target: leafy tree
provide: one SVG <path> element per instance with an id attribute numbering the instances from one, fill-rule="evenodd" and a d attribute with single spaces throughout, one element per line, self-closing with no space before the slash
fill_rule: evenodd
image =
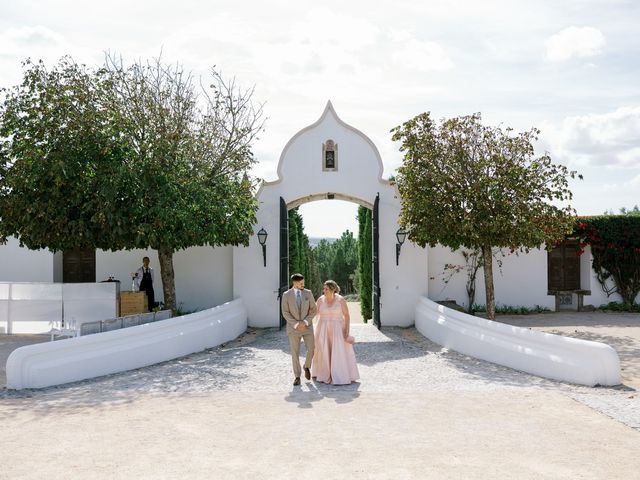
<path id="1" fill-rule="evenodd" d="M 289 272 L 301 272 L 305 276 L 307 287 L 311 289 L 316 297 L 322 294 L 322 282 L 328 279 L 334 279 L 341 287 L 343 294 L 349 294 L 355 292 L 356 272 L 358 261 L 357 242 L 352 233 L 346 230 L 338 240 L 332 242 L 323 238 L 316 247 L 311 248 L 308 237 L 304 232 L 304 222 L 297 208 L 288 211 L 289 229 Z"/>
<path id="2" fill-rule="evenodd" d="M 307 288 L 311 289 L 313 293 L 316 298 L 322 294 L 322 284 L 323 286 L 322 278 L 320 274 L 319 267 L 316 258 L 315 249 L 310 248 L 308 253 L 309 255 L 309 269 L 308 282 L 306 282 Z"/>
<path id="3" fill-rule="evenodd" d="M 212 69 L 210 87 L 196 89 L 192 77 L 178 65 L 169 67 L 159 60 L 125 66 L 116 57 L 107 57 L 104 68 L 91 70 L 64 59 L 50 72 L 41 64 L 27 63 L 22 84 L 6 92 L 0 112 L 0 201 L 3 217 L 0 227 L 3 238 L 14 234 L 26 247 L 63 250 L 81 247 L 109 249 L 152 248 L 158 251 L 166 307 L 176 310 L 173 254 L 177 250 L 199 245 L 246 244 L 252 232 L 257 206 L 248 172 L 254 161 L 250 145 L 262 128 L 261 109 L 251 105 L 252 90 L 239 90 L 234 81 L 226 82 Z"/>
<path id="4" fill-rule="evenodd" d="M 637 204 L 632 208 L 626 209 L 628 208 L 624 207 L 620 208 L 620 212 L 619 215 L 634 216 L 640 216 L 640 209 Z M 605 212 L 605 215 L 617 215 L 611 210 Z"/>
<path id="5" fill-rule="evenodd" d="M 298 232 L 298 236 L 300 248 L 300 257 L 301 271 L 305 278 L 309 278 L 310 270 L 310 263 L 309 256 L 310 248 L 308 236 L 304 232 L 304 226 L 302 216 L 297 224 Z"/>
<path id="6" fill-rule="evenodd" d="M 332 278 L 332 270 L 333 258 L 335 254 L 332 243 L 325 239 L 322 239 L 314 249 L 314 255 L 317 262 L 319 274 L 321 281 L 325 281 L 328 279 Z"/>
<path id="7" fill-rule="evenodd" d="M 572 199 L 567 177 L 573 178 L 575 174 L 562 165 L 553 164 L 548 154 L 536 156 L 532 144 L 540 132 L 536 129 L 516 134 L 509 128 L 482 126 L 480 114 L 459 117 L 435 123 L 428 113 L 423 113 L 393 129 L 393 140 L 402 142 L 401 150 L 405 152 L 403 164 L 400 168 L 397 180 L 403 203 L 400 222 L 408 232 L 410 240 L 422 246 L 440 244 L 456 249 L 463 247 L 482 250 L 488 316 L 495 319 L 495 304 L 492 261 L 492 247 L 515 249 L 539 247 L 544 244 L 552 245 L 572 231 L 572 207 L 555 207 L 551 202 Z"/>
<path id="8" fill-rule="evenodd" d="M 634 216 L 640 216 L 640 209 L 637 204 L 634 207 L 630 209 L 625 209 L 627 208 L 623 207 L 619 210 L 621 215 Z"/>
<path id="9" fill-rule="evenodd" d="M 291 273 L 295 272 L 300 273 L 308 279 L 310 272 L 310 246 L 308 237 L 304 232 L 304 222 L 302 217 L 299 213 L 299 207 L 288 211 L 289 231 L 289 270 Z"/>
<path id="10" fill-rule="evenodd" d="M 343 294 L 351 294 L 354 290 L 354 273 L 357 267 L 357 244 L 352 232 L 347 229 L 333 245 L 335 253 L 332 259 L 331 267 L 332 279 L 336 281 L 340 286 Z"/>
<path id="11" fill-rule="evenodd" d="M 304 275 L 302 266 L 301 265 L 301 255 L 300 251 L 301 249 L 298 222 L 302 220 L 296 208 L 288 211 L 289 243 L 289 273 L 301 273 Z"/>
<path id="12" fill-rule="evenodd" d="M 261 109 L 252 105 L 253 90 L 239 90 L 234 81 L 226 82 L 217 71 L 211 69 L 211 83 L 197 91 L 192 76 L 179 65 L 167 66 L 158 59 L 148 63 L 138 62 L 126 68 L 118 58 L 108 56 L 106 64 L 113 86 L 113 114 L 131 151 L 126 161 L 136 165 L 133 170 L 139 207 L 129 212 L 129 232 L 136 233 L 135 247 L 145 246 L 157 249 L 164 288 L 165 302 L 169 308 L 175 308 L 175 287 L 173 268 L 173 253 L 177 250 L 199 245 L 247 244 L 252 231 L 257 205 L 248 171 L 255 162 L 250 146 L 262 128 Z"/>
<path id="13" fill-rule="evenodd" d="M 103 100 L 108 95 L 109 83 L 104 71 L 91 71 L 65 56 L 53 70 L 47 70 L 43 62 L 33 63 L 28 60 L 23 63 L 24 75 L 22 83 L 10 89 L 2 89 L 3 102 L 0 107 L 0 239 L 3 243 L 8 236 L 17 236 L 21 245 L 33 249 L 48 248 L 54 251 L 91 247 L 108 248 L 115 242 L 122 227 L 117 215 L 112 215 L 103 208 L 111 186 L 127 188 L 127 181 L 122 179 L 118 166 L 126 153 L 126 144 L 114 133 L 108 109 Z"/>
<path id="14" fill-rule="evenodd" d="M 322 282 L 321 284 L 319 269 L 314 252 L 310 245 L 308 236 L 304 233 L 304 222 L 302 217 L 299 213 L 299 208 L 295 208 L 288 211 L 289 231 L 289 271 L 301 273 L 305 276 L 307 288 L 311 289 L 317 297 L 322 291 Z"/>
<path id="15" fill-rule="evenodd" d="M 365 322 L 372 317 L 372 223 L 372 211 L 359 205 L 358 210 L 358 223 L 359 227 L 358 240 L 358 258 L 357 279 L 358 291 L 361 304 L 361 312 Z"/>

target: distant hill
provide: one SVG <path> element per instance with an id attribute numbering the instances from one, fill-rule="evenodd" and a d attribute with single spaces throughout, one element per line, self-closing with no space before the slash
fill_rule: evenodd
<path id="1" fill-rule="evenodd" d="M 338 238 L 324 237 L 310 237 L 309 240 L 310 247 L 315 247 L 319 244 L 321 240 L 325 240 L 329 242 L 330 243 L 334 243 L 337 239 Z"/>

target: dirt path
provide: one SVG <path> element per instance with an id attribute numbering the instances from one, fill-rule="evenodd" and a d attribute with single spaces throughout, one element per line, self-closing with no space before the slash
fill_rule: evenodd
<path id="1" fill-rule="evenodd" d="M 350 324 L 360 324 L 364 323 L 362 315 L 360 309 L 360 302 L 347 302 L 348 307 L 350 316 Z"/>
<path id="2" fill-rule="evenodd" d="M 250 330 L 240 338 L 221 347 L 138 370 L 49 389 L 14 392 L 0 389 L 0 418 L 2 445 L 0 479 L 79 478 L 220 479 L 343 478 L 366 479 L 479 479 L 508 477 L 519 479 L 632 479 L 640 469 L 640 396 L 632 387 L 589 388 L 546 380 L 448 351 L 422 337 L 414 328 L 382 328 L 357 323 L 352 325 L 361 380 L 345 387 L 303 381 L 302 387 L 293 387 L 286 334 L 276 329 Z M 540 319 L 521 317 L 511 320 L 541 329 L 572 328 L 576 319 L 543 315 Z M 618 317 L 609 320 L 612 338 L 635 337 L 634 317 L 623 321 Z M 634 364 L 632 343 L 623 363 L 627 369 Z M 594 324 L 580 327 L 601 332 L 597 317 L 592 318 Z"/>
<path id="3" fill-rule="evenodd" d="M 0 478 L 26 480 L 47 478 L 90 479 L 275 479 L 290 478 L 313 479 L 489 479 L 493 478 L 536 479 L 632 479 L 640 470 L 640 460 L 636 454 L 640 434 L 558 394 L 505 392 L 452 394 L 448 393 L 318 393 L 306 384 L 302 389 L 267 394 L 219 392 L 198 396 L 175 393 L 159 397 L 142 395 L 123 404 L 106 404 L 60 411 L 36 412 L 20 408 L 9 422 L 3 421 L 3 454 Z"/>

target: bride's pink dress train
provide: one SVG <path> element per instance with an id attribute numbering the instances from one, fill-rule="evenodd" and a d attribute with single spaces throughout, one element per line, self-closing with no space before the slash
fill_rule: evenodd
<path id="1" fill-rule="evenodd" d="M 322 295 L 318 300 L 318 321 L 314 327 L 315 339 L 315 351 L 311 368 L 312 376 L 316 377 L 316 381 L 341 385 L 350 383 L 359 379 L 359 372 L 357 367 L 355 353 L 352 345 L 346 342 L 343 335 L 343 316 L 340 303 L 340 298 L 337 294 L 332 305 L 328 304 Z"/>

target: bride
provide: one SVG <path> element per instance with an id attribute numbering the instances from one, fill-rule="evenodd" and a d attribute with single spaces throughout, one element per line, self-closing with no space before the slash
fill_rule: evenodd
<path id="1" fill-rule="evenodd" d="M 312 364 L 312 375 L 319 382 L 339 385 L 348 384 L 359 379 L 359 374 L 356 362 L 355 354 L 352 344 L 355 340 L 349 335 L 350 319 L 347 303 L 344 298 L 339 295 L 340 288 L 334 280 L 326 280 L 323 287 L 323 295 L 316 301 L 318 320 L 315 332 L 315 351 Z"/>

